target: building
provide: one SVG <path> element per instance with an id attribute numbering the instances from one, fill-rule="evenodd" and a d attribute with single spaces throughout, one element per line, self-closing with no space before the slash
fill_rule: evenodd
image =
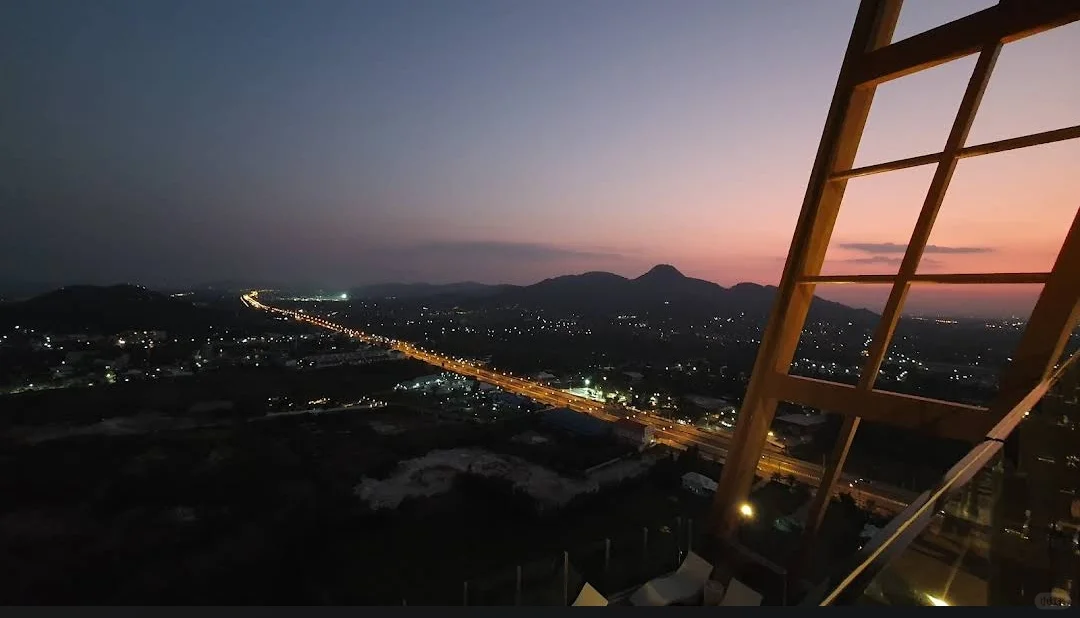
<path id="1" fill-rule="evenodd" d="M 354 351 L 325 353 L 307 356 L 297 361 L 296 366 L 308 368 L 321 368 L 348 365 L 355 365 L 390 360 L 399 360 L 405 358 L 404 354 L 396 350 L 388 350 L 375 347 L 368 347 L 363 349 Z"/>
<path id="2" fill-rule="evenodd" d="M 727 400 L 721 398 L 717 398 L 698 395 L 687 395 L 683 398 L 690 403 L 710 413 L 722 413 L 729 410 L 735 409 Z"/>
<path id="3" fill-rule="evenodd" d="M 718 485 L 717 482 L 704 475 L 694 472 L 687 472 L 682 477 L 682 487 L 687 490 L 702 496 L 711 496 L 716 490 Z"/>
<path id="4" fill-rule="evenodd" d="M 828 417 L 823 414 L 808 415 L 804 414 L 789 414 L 775 417 L 769 439 L 777 439 L 783 444 L 789 446 L 810 442 L 815 434 L 827 423 Z"/>
<path id="5" fill-rule="evenodd" d="M 652 427 L 632 419 L 621 418 L 613 423 L 612 428 L 613 435 L 619 440 L 640 448 L 644 448 L 652 443 L 654 439 L 654 431 Z"/>
<path id="6" fill-rule="evenodd" d="M 572 388 L 564 389 L 564 391 L 572 395 L 594 401 L 601 402 L 605 401 L 604 393 L 601 389 L 590 387 L 579 387 L 577 388 Z"/>
<path id="7" fill-rule="evenodd" d="M 394 389 L 405 390 L 412 390 L 431 391 L 447 384 L 454 379 L 452 374 L 440 373 L 420 377 L 397 384 Z"/>
<path id="8" fill-rule="evenodd" d="M 532 400 L 527 397 L 503 391 L 496 391 L 491 394 L 491 401 L 501 407 L 516 408 L 524 408 L 532 405 Z"/>
<path id="9" fill-rule="evenodd" d="M 592 416 L 574 411 L 568 408 L 554 408 L 544 412 L 542 418 L 543 422 L 555 428 L 560 429 L 579 436 L 600 437 L 610 435 L 612 430 L 612 424 Z"/>

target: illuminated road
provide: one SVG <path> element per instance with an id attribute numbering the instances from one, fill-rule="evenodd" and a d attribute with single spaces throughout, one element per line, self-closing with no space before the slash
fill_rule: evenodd
<path id="1" fill-rule="evenodd" d="M 724 462 L 732 436 L 730 432 L 706 431 L 644 412 L 625 411 L 506 373 L 501 373 L 398 340 L 365 333 L 303 312 L 271 307 L 258 300 L 258 292 L 254 291 L 241 296 L 242 302 L 249 307 L 282 315 L 352 337 L 373 345 L 385 346 L 432 365 L 494 385 L 505 391 L 521 395 L 548 405 L 565 407 L 609 421 L 625 418 L 631 418 L 653 427 L 656 440 L 683 448 L 694 445 L 709 458 Z M 916 497 L 911 492 L 879 483 L 861 480 L 845 474 L 838 484 L 837 493 L 848 493 L 863 506 L 873 505 L 875 509 L 890 513 L 897 513 Z M 760 473 L 768 475 L 791 475 L 801 482 L 817 487 L 822 474 L 821 466 L 781 454 L 778 448 L 768 444 L 758 467 Z"/>

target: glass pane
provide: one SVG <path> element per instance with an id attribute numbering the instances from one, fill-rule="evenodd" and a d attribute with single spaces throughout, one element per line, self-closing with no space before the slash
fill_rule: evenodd
<path id="1" fill-rule="evenodd" d="M 1080 578 L 1080 364 L 1072 360 L 1046 396 L 1027 413 L 1004 443 L 982 443 L 976 449 L 994 449 L 993 455 L 965 482 L 948 492 L 934 506 L 928 523 L 915 522 L 917 534 L 908 544 L 897 540 L 897 550 L 885 550 L 887 565 L 854 597 L 841 598 L 836 604 L 885 605 L 948 605 L 1059 606 L 1072 604 Z"/>

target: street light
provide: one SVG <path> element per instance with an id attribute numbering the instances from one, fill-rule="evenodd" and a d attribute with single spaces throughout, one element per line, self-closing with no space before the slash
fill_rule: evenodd
<path id="1" fill-rule="evenodd" d="M 739 510 L 740 516 L 746 519 L 752 519 L 754 516 L 754 511 L 753 506 L 745 502 L 740 505 Z"/>

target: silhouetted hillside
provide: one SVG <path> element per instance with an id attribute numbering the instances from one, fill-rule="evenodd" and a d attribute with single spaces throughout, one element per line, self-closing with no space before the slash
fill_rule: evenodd
<path id="1" fill-rule="evenodd" d="M 609 272 L 591 272 L 548 279 L 533 285 L 509 289 L 484 300 L 485 304 L 510 304 L 559 312 L 599 315 L 642 313 L 680 317 L 732 316 L 742 313 L 765 320 L 771 308 L 777 288 L 745 282 L 729 288 L 704 280 L 687 277 L 674 267 L 666 264 L 656 266 L 640 277 L 629 279 Z M 816 297 L 811 309 L 811 318 L 829 321 L 870 324 L 876 315 L 871 312 Z"/>
<path id="2" fill-rule="evenodd" d="M 69 286 L 19 302 L 0 305 L 0 324 L 7 328 L 17 325 L 64 332 L 98 332 L 103 333 L 138 330 L 198 331 L 210 327 L 223 328 L 249 323 L 252 318 L 261 319 L 253 312 L 241 312 L 239 303 L 225 302 L 211 306 L 194 304 L 186 298 L 175 298 L 135 285 L 110 286 Z"/>

